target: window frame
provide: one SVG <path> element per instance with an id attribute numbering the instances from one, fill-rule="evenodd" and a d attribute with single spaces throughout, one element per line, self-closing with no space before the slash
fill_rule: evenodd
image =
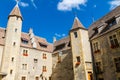
<path id="1" fill-rule="evenodd" d="M 108 37 L 109 38 L 109 42 L 110 46 L 112 49 L 117 48 L 120 46 L 119 41 L 117 34 L 113 34 Z"/>
<path id="2" fill-rule="evenodd" d="M 120 55 L 119 57 L 115 57 L 114 60 L 115 68 L 116 72 L 120 72 Z M 115 60 L 116 58 L 116 62 Z M 117 62 L 117 60 L 118 60 L 118 61 Z M 116 63 L 117 63 L 117 64 L 116 65 Z M 117 65 L 118 65 L 118 66 L 117 67 Z"/>

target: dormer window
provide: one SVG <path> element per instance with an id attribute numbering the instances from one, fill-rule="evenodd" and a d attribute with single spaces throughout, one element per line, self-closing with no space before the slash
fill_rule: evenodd
<path id="1" fill-rule="evenodd" d="M 111 19 L 106 22 L 108 27 L 110 27 L 116 24 L 116 20 L 117 19 L 113 18 Z"/>
<path id="2" fill-rule="evenodd" d="M 39 42 L 40 47 L 47 48 L 47 45 L 43 43 L 41 43 Z"/>
<path id="3" fill-rule="evenodd" d="M 21 42 L 24 44 L 28 44 L 28 40 L 24 38 L 21 38 Z"/>
<path id="4" fill-rule="evenodd" d="M 98 33 L 98 28 L 96 27 L 92 29 L 96 32 L 94 33 Z"/>
<path id="5" fill-rule="evenodd" d="M 54 51 L 62 49 L 65 47 L 65 43 L 61 44 L 56 46 Z"/>

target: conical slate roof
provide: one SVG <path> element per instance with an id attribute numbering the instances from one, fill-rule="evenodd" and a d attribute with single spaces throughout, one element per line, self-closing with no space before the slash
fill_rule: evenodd
<path id="1" fill-rule="evenodd" d="M 22 16 L 18 5 L 17 3 L 16 5 L 11 12 L 8 17 L 9 18 L 11 16 L 16 16 L 21 18 L 22 20 Z"/>
<path id="2" fill-rule="evenodd" d="M 71 30 L 74 29 L 80 28 L 84 28 L 85 30 L 85 28 L 77 17 L 75 17 L 73 25 Z"/>

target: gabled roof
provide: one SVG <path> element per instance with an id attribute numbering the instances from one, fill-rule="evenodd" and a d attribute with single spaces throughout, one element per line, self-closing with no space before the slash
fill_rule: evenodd
<path id="1" fill-rule="evenodd" d="M 18 5 L 17 3 L 16 5 L 11 12 L 8 17 L 9 18 L 11 16 L 16 16 L 21 18 L 22 19 L 23 19 Z"/>
<path id="2" fill-rule="evenodd" d="M 79 28 L 85 29 L 85 28 L 82 24 L 78 18 L 79 17 L 75 17 L 73 25 L 71 30 Z"/>

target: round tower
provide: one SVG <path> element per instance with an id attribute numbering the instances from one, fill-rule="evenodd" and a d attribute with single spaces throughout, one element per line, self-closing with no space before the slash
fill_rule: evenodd
<path id="1" fill-rule="evenodd" d="M 20 48 L 21 36 L 22 20 L 23 20 L 18 4 L 18 2 L 11 12 L 8 17 L 8 21 L 6 30 L 5 39 L 5 43 L 4 50 L 2 58 L 2 61 L 1 72 L 3 72 L 7 74 L 7 76 L 2 79 L 4 80 L 17 80 L 16 77 L 18 75 L 16 75 L 18 67 L 18 65 L 17 65 L 19 62 L 19 52 Z"/>

